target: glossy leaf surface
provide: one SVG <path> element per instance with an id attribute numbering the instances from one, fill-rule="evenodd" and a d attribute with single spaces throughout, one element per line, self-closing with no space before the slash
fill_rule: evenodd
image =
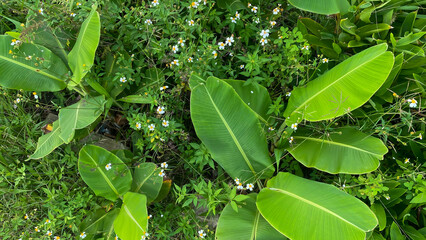
<path id="1" fill-rule="evenodd" d="M 334 186 L 309 180 L 287 173 L 281 173 L 267 182 L 267 188 L 262 189 L 257 198 L 257 206 L 262 215 L 272 226 L 283 234 L 291 239 L 299 240 L 322 239 L 337 240 L 346 239 L 350 240 L 355 239 L 363 240 L 366 236 L 366 232 L 373 230 L 376 226 L 378 222 L 373 212 L 360 200 L 338 189 Z"/>

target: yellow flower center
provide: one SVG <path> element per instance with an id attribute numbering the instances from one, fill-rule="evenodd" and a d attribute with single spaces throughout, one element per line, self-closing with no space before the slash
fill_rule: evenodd
<path id="1" fill-rule="evenodd" d="M 413 99 L 412 98 L 411 103 L 416 103 L 416 101 L 417 100 Z"/>

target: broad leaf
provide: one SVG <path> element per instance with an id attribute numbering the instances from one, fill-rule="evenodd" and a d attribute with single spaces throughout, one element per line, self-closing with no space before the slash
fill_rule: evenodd
<path id="1" fill-rule="evenodd" d="M 344 14 L 348 12 L 350 6 L 347 0 L 289 0 L 290 3 L 294 6 L 300 9 L 311 12 L 321 14 L 328 15 L 340 13 Z"/>
<path id="2" fill-rule="evenodd" d="M 64 143 L 62 139 L 60 137 L 61 130 L 59 126 L 59 121 L 55 121 L 53 124 L 53 127 L 51 132 L 40 137 L 38 140 L 36 151 L 30 156 L 30 159 L 38 159 L 44 157 L 49 154 L 56 148 L 63 144 Z"/>
<path id="3" fill-rule="evenodd" d="M 99 14 L 96 10 L 96 5 L 93 5 L 91 12 L 88 17 L 83 23 L 81 28 L 76 42 L 72 50 L 68 55 L 68 59 L 69 65 L 73 73 L 73 79 L 75 84 L 79 83 L 86 74 L 93 64 L 96 50 L 98 46 L 100 38 L 100 21 Z"/>
<path id="4" fill-rule="evenodd" d="M 237 80 L 223 80 L 227 83 L 232 86 L 242 100 L 258 115 L 263 122 L 266 122 L 268 119 L 267 113 L 270 105 L 271 105 L 271 99 L 268 92 L 266 88 L 256 83 L 249 85 L 244 85 L 245 81 Z"/>
<path id="5" fill-rule="evenodd" d="M 103 95 L 95 97 L 89 97 L 86 99 L 82 99 L 77 103 L 62 109 L 59 112 L 59 123 L 61 127 L 61 132 L 60 136 L 65 143 L 69 143 L 74 137 L 75 130 L 85 128 L 91 124 L 100 116 L 103 111 L 103 107 L 105 103 Z"/>
<path id="6" fill-rule="evenodd" d="M 380 203 L 375 203 L 370 207 L 373 212 L 376 216 L 378 220 L 379 224 L 379 231 L 382 231 L 386 226 L 386 213 L 383 207 Z"/>
<path id="7" fill-rule="evenodd" d="M 126 165 L 116 156 L 103 148 L 93 145 L 86 145 L 80 150 L 78 164 L 79 173 L 86 184 L 94 191 L 97 196 L 101 196 L 112 201 L 123 195 L 130 190 L 132 179 L 130 171 Z M 107 165 L 107 164 L 111 164 L 109 171 Z"/>
<path id="8" fill-rule="evenodd" d="M 387 147 L 383 143 L 380 139 L 369 136 L 352 128 L 339 128 L 324 136 L 318 137 L 298 134 L 293 136 L 293 142 L 288 149 L 293 157 L 307 167 L 313 167 L 326 172 L 334 174 L 339 173 L 358 174 L 367 173 L 375 170 L 379 166 L 379 162 L 388 151 Z"/>
<path id="9" fill-rule="evenodd" d="M 163 177 L 159 176 L 160 170 L 154 163 L 143 163 L 139 165 L 134 169 L 132 189 L 133 192 L 137 192 L 146 195 L 148 203 L 156 199 L 159 193 L 163 183 Z"/>
<path id="10" fill-rule="evenodd" d="M 426 203 L 426 193 L 422 192 L 423 193 L 420 193 L 413 198 L 410 202 L 411 203 Z"/>
<path id="11" fill-rule="evenodd" d="M 81 233 L 85 233 L 86 234 L 86 238 L 84 239 L 95 239 L 96 234 L 98 234 L 98 232 L 103 232 L 104 230 L 108 230 L 110 226 L 118 214 L 119 213 L 119 209 L 115 209 L 109 212 L 105 212 L 105 210 L 103 209 L 99 209 L 84 219 L 79 228 Z M 105 233 L 108 234 L 108 232 Z M 115 238 L 115 233 L 114 236 Z"/>
<path id="12" fill-rule="evenodd" d="M 267 178 L 271 176 L 273 172 L 273 165 L 269 155 L 265 134 L 262 129 L 256 114 L 246 105 L 231 86 L 225 82 L 215 77 L 209 77 L 205 83 L 200 83 L 192 89 L 190 105 L 191 109 L 191 116 L 195 130 L 198 136 L 210 151 L 214 160 L 220 164 L 231 177 L 236 178 L 240 178 L 243 182 L 248 180 L 252 181 L 258 178 Z"/>
<path id="13" fill-rule="evenodd" d="M 331 119 L 342 115 L 359 107 L 369 100 L 378 89 L 382 86 L 392 69 L 394 59 L 392 53 L 387 51 L 387 44 L 381 44 L 367 49 L 351 57 L 303 87 L 298 87 L 293 90 L 286 110 L 284 116 L 290 118 L 285 123 L 289 125 L 295 122 L 299 122 L 305 119 L 311 121 L 317 121 Z"/>
<path id="14" fill-rule="evenodd" d="M 11 45 L 13 39 L 12 37 L 3 35 L 4 36 L 0 36 L 0 85 L 13 89 L 21 89 L 27 91 L 58 91 L 64 89 L 66 86 L 65 80 L 67 76 L 68 70 L 67 68 L 60 58 L 44 47 L 27 43 L 22 43 L 22 45 L 17 48 Z"/>
<path id="15" fill-rule="evenodd" d="M 374 229 L 377 224 L 377 220 L 373 212 L 360 200 L 330 185 L 309 180 L 286 173 L 281 173 L 267 182 L 267 188 L 262 189 L 257 198 L 257 206 L 260 212 L 263 216 L 272 226 L 283 234 L 291 239 L 301 240 L 320 239 L 336 240 L 347 239 L 357 239 L 362 240 L 366 238 L 366 233 Z"/>
<path id="16" fill-rule="evenodd" d="M 220 216 L 216 231 L 216 239 L 219 240 L 276 240 L 287 239 L 283 235 L 276 230 L 265 220 L 257 209 L 255 201 L 257 194 L 250 194 L 248 199 L 244 201 L 244 202 L 237 212 L 233 210 L 230 203 L 226 205 Z"/>
<path id="17" fill-rule="evenodd" d="M 114 222 L 114 229 L 117 235 L 120 239 L 129 240 L 140 240 L 142 236 L 146 233 L 148 225 L 147 214 L 146 200 L 146 196 L 138 193 L 128 192 L 124 195 L 123 204 L 120 211 L 118 216 Z"/>

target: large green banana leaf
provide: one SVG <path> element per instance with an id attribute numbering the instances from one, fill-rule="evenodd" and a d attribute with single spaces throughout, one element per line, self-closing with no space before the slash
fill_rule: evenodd
<path id="1" fill-rule="evenodd" d="M 81 28 L 76 42 L 72 50 L 68 55 L 68 62 L 71 69 L 73 73 L 73 78 L 74 84 L 78 84 L 88 71 L 89 71 L 93 64 L 96 50 L 98 46 L 100 38 L 100 19 L 99 14 L 96 10 L 96 5 L 93 5 L 91 12 L 88 17 L 83 23 Z"/>
<path id="2" fill-rule="evenodd" d="M 27 91 L 58 91 L 64 89 L 66 86 L 65 79 L 67 78 L 68 70 L 66 66 L 59 57 L 46 48 L 41 46 L 27 43 L 23 43 L 19 47 L 15 48 L 11 45 L 13 38 L 9 36 L 3 35 L 0 38 L 0 85 L 12 89 L 21 89 Z"/>
<path id="3" fill-rule="evenodd" d="M 233 87 L 233 88 L 244 102 L 254 111 L 263 122 L 265 122 L 269 119 L 267 113 L 271 104 L 271 99 L 268 92 L 266 88 L 257 83 L 248 85 L 244 85 L 245 81 L 237 80 L 226 79 L 224 81 Z"/>
<path id="4" fill-rule="evenodd" d="M 214 77 L 209 77 L 205 83 L 200 83 L 192 89 L 190 105 L 191 109 L 191 117 L 196 133 L 212 154 L 214 160 L 220 164 L 231 177 L 235 178 L 239 178 L 243 181 L 253 181 L 259 178 L 267 178 L 271 176 L 274 170 L 269 154 L 265 135 L 261 127 L 256 113 L 249 108 L 242 100 L 231 86 L 224 81 Z"/>
<path id="5" fill-rule="evenodd" d="M 59 125 L 59 121 L 55 121 L 53 124 L 51 132 L 40 137 L 38 140 L 36 151 L 30 156 L 30 159 L 38 159 L 46 156 L 49 154 L 56 148 L 63 144 L 64 142 L 60 137 L 61 130 Z"/>
<path id="6" fill-rule="evenodd" d="M 105 213 L 105 209 L 99 209 L 84 219 L 79 228 L 81 232 L 85 232 L 86 236 L 85 239 L 89 240 L 96 239 L 95 237 L 100 231 L 104 233 L 101 235 L 106 235 L 106 239 L 114 239 L 107 236 L 112 234 L 110 234 L 110 230 L 112 227 L 113 223 L 119 212 L 117 208 Z M 115 234 L 112 235 L 115 237 Z"/>
<path id="7" fill-rule="evenodd" d="M 103 107 L 105 103 L 103 95 L 95 97 L 89 97 L 86 99 L 82 99 L 78 102 L 70 106 L 61 109 L 59 113 L 59 122 L 61 129 L 60 137 L 62 138 L 65 143 L 69 143 L 74 137 L 75 130 L 85 128 L 91 124 L 100 116 L 103 111 Z"/>
<path id="8" fill-rule="evenodd" d="M 114 229 L 117 235 L 120 239 L 127 240 L 141 240 L 142 236 L 146 234 L 148 225 L 147 212 L 147 206 L 146 208 L 147 201 L 146 196 L 142 194 L 130 192 L 127 192 L 124 196 L 123 200 L 123 204 L 121 208 L 120 212 L 118 216 L 114 222 Z"/>
<path id="9" fill-rule="evenodd" d="M 367 173 L 375 170 L 379 166 L 379 162 L 388 151 L 387 147 L 383 143 L 380 139 L 369 136 L 352 128 L 341 128 L 333 130 L 333 132 L 322 137 L 318 137 L 298 134 L 293 136 L 293 142 L 288 149 L 293 157 L 307 167 L 313 167 L 332 174 L 338 173 L 359 174 Z"/>
<path id="10" fill-rule="evenodd" d="M 328 15 L 340 13 L 343 14 L 347 13 L 350 7 L 349 1 L 345 0 L 289 0 L 290 3 L 294 6 L 300 9 L 311 12 L 321 14 Z"/>
<path id="11" fill-rule="evenodd" d="M 256 200 L 257 194 L 249 194 L 250 197 L 245 200 L 238 212 L 234 211 L 231 205 L 227 204 L 220 216 L 216 230 L 216 239 L 219 240 L 281 240 L 287 238 L 273 228 L 261 215 L 256 206 Z"/>
<path id="12" fill-rule="evenodd" d="M 160 170 L 154 163 L 147 162 L 139 165 L 134 169 L 132 188 L 132 191 L 140 193 L 146 195 L 148 204 L 149 203 L 156 199 L 159 193 L 163 183 L 163 177 L 159 176 Z"/>
<path id="13" fill-rule="evenodd" d="M 331 185 L 321 183 L 295 176 L 289 173 L 284 173 L 280 172 L 277 176 L 268 181 L 267 188 L 262 189 L 258 195 L 256 204 L 261 214 L 272 226 L 290 239 L 299 240 L 324 239 L 331 240 L 364 240 L 366 236 L 366 232 L 373 230 L 376 226 L 378 222 L 373 212 L 360 200 L 342 191 Z"/>
<path id="14" fill-rule="evenodd" d="M 79 173 L 86 184 L 94 191 L 97 196 L 101 196 L 112 201 L 123 195 L 130 190 L 132 179 L 130 171 L 126 165 L 115 155 L 101 147 L 93 145 L 86 145 L 80 150 L 78 164 Z M 107 170 L 109 163 L 111 168 Z"/>
<path id="15" fill-rule="evenodd" d="M 288 117 L 286 124 L 290 125 L 295 122 L 299 122 L 305 119 L 311 121 L 317 121 L 331 119 L 342 115 L 359 107 L 369 100 L 378 89 L 380 88 L 387 78 L 392 68 L 394 61 L 393 54 L 387 50 L 387 44 L 381 44 L 367 49 L 351 57 L 303 87 L 298 87 L 293 90 L 286 110 L 283 116 Z"/>

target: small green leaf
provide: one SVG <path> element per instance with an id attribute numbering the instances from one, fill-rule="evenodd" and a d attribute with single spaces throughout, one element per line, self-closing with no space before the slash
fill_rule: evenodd
<path id="1" fill-rule="evenodd" d="M 53 124 L 53 127 L 51 132 L 42 136 L 38 139 L 37 148 L 35 152 L 30 156 L 30 159 L 38 159 L 43 157 L 49 154 L 56 148 L 63 144 L 65 142 L 60 138 L 61 130 L 59 125 L 59 121 L 55 121 Z"/>

